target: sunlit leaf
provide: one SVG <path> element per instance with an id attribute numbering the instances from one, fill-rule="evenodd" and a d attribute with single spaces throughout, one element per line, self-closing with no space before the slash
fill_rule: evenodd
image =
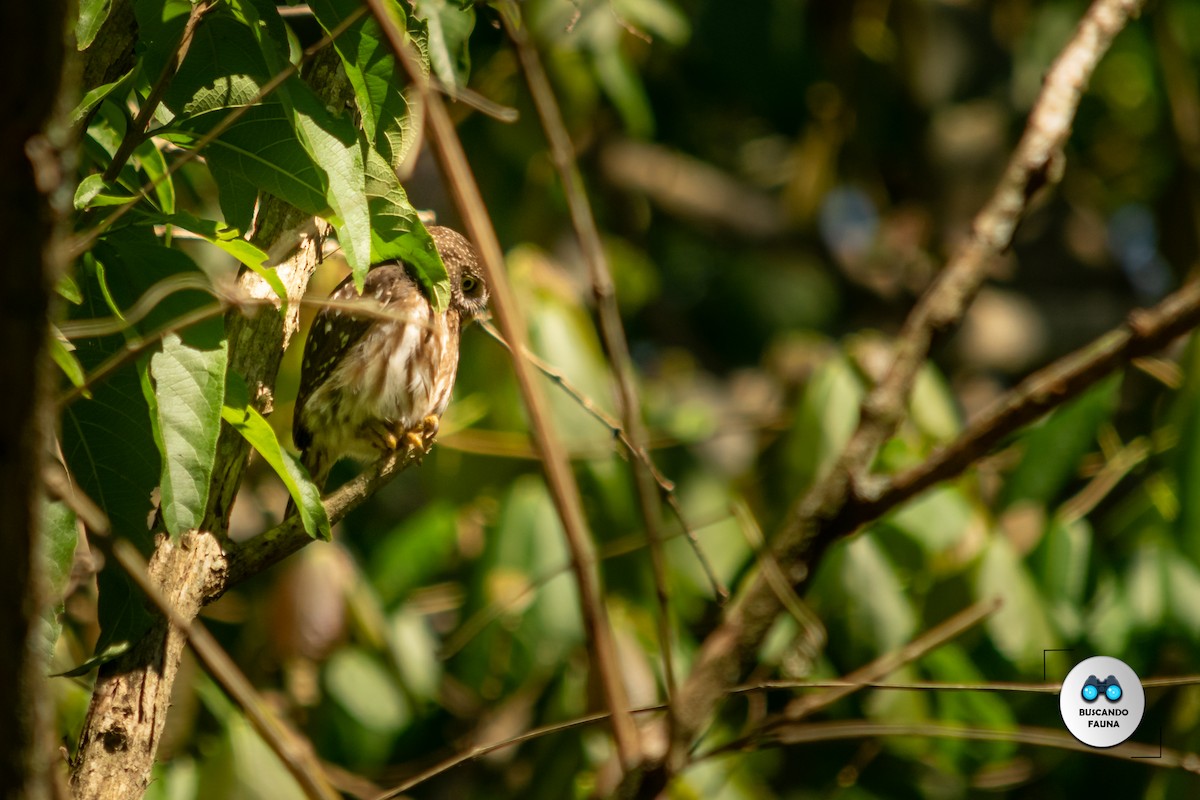
<path id="1" fill-rule="evenodd" d="M 244 379 L 232 373 L 227 380 L 225 403 L 221 412 L 222 418 L 236 429 L 259 453 L 283 481 L 298 509 L 306 532 L 314 538 L 329 540 L 331 536 L 330 524 L 317 488 L 299 461 L 282 447 L 269 423 L 251 404 Z"/>
<path id="2" fill-rule="evenodd" d="M 111 0 L 80 0 L 75 29 L 76 46 L 81 52 L 90 46 L 109 15 L 111 8 Z"/>
<path id="3" fill-rule="evenodd" d="M 162 350 L 150 359 L 150 368 L 156 391 L 158 420 L 164 450 L 161 486 L 161 510 L 167 530 L 175 536 L 200 525 L 205 512 L 216 451 L 225 386 L 225 374 L 228 355 L 225 339 L 205 348 L 189 346 L 173 333 L 164 337 Z"/>

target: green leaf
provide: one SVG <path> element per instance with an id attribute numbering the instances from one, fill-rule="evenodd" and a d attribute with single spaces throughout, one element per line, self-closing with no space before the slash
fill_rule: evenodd
<path id="1" fill-rule="evenodd" d="M 270 256 L 256 246 L 242 238 L 239 230 L 214 220 L 201 219 L 186 211 L 180 211 L 169 217 L 160 218 L 160 222 L 172 225 L 200 236 L 233 257 L 264 279 L 281 300 L 280 314 L 287 313 L 287 291 L 275 269 L 267 266 Z"/>
<path id="2" fill-rule="evenodd" d="M 873 533 L 865 533 L 837 545 L 821 565 L 815 580 L 811 603 L 824 620 L 837 620 L 843 627 L 843 641 L 851 647 L 845 658 L 858 663 L 902 646 L 916 633 L 917 617 L 898 577 L 896 569 Z"/>
<path id="3" fill-rule="evenodd" d="M 1031 557 L 1031 566 L 1048 604 L 1048 610 L 1057 626 L 1070 639 L 1083 633 L 1085 628 L 1084 605 L 1089 574 L 1089 562 L 1092 550 L 1093 532 L 1086 519 L 1081 519 L 1068 524 L 1056 517 L 1051 519 L 1048 528 Z"/>
<path id="4" fill-rule="evenodd" d="M 938 711 L 937 718 L 944 722 L 957 722 L 994 730 L 1015 730 L 1017 722 L 1009 705 L 1000 694 L 980 691 L 945 691 L 933 693 Z M 920 664 L 931 680 L 951 683 L 984 684 L 986 678 L 957 643 L 950 642 L 941 646 L 922 657 Z M 981 753 L 984 758 L 997 761 L 1014 757 L 1018 746 L 1012 742 L 973 742 L 952 739 L 939 743 L 939 747 L 945 747 L 954 753 Z"/>
<path id="5" fill-rule="evenodd" d="M 415 697 L 425 700 L 437 699 L 443 675 L 443 661 L 438 655 L 439 644 L 427 616 L 410 607 L 401 607 L 390 617 L 387 643 L 392 658 L 402 677 L 403 684 Z"/>
<path id="6" fill-rule="evenodd" d="M 225 374 L 228 357 L 227 344 L 223 338 L 208 347 L 195 347 L 185 343 L 176 333 L 164 337 L 162 351 L 150 358 L 150 370 L 155 386 L 158 424 L 162 435 L 163 461 L 161 484 L 161 513 L 168 532 L 174 536 L 199 526 L 205 513 L 214 463 L 224 395 Z"/>
<path id="7" fill-rule="evenodd" d="M 1099 426 L 1110 419 L 1116 407 L 1122 375 L 1118 374 L 1109 377 L 1072 402 L 1060 408 L 1045 422 L 1030 429 L 1021 438 L 1024 448 L 1022 461 L 1004 486 L 1000 505 L 1005 508 L 1023 499 L 1045 506 L 1049 505 L 1076 475 L 1080 459 L 1092 448 Z"/>
<path id="8" fill-rule="evenodd" d="M 1043 649 L 1056 647 L 1059 640 L 1045 613 L 1046 604 L 1025 566 L 1005 537 L 993 534 L 980 560 L 974 579 L 974 592 L 977 600 L 986 601 L 998 596 L 1002 598 L 1003 604 L 985 623 L 992 642 L 1001 654 L 1025 673 L 1032 674 L 1041 669 Z"/>
<path id="9" fill-rule="evenodd" d="M 135 74 L 137 67 L 135 66 L 115 81 L 101 85 L 87 92 L 71 112 L 70 121 L 72 125 L 78 125 L 104 100 L 112 94 L 116 93 L 119 88 L 125 86 Z"/>
<path id="10" fill-rule="evenodd" d="M 45 628 L 48 660 L 52 654 L 61 630 L 59 615 L 63 608 L 63 597 L 68 585 L 75 552 L 79 537 L 75 513 L 62 502 L 43 499 L 41 511 L 40 533 L 42 538 L 42 553 L 45 577 L 48 585 L 51 602 L 42 614 Z"/>
<path id="11" fill-rule="evenodd" d="M 394 735 L 406 724 L 410 715 L 408 704 L 389 674 L 377 660 L 364 650 L 357 648 L 344 648 L 335 653 L 325 668 L 324 681 L 331 698 L 357 722 L 377 735 Z"/>
<path id="12" fill-rule="evenodd" d="M 286 110 L 288 119 L 304 149 L 325 175 L 325 199 L 333 214 L 326 216 L 336 229 L 343 253 L 361 286 L 361 276 L 370 268 L 371 226 L 369 207 L 364 192 L 364 157 L 356 130 L 349 120 L 333 114 L 304 82 L 293 76 L 281 84 L 274 94 Z M 257 40 L 268 69 L 273 75 L 288 67 L 288 49 L 282 21 L 274 4 L 242 0 L 230 0 L 230 5 L 236 15 L 243 19 Z"/>
<path id="13" fill-rule="evenodd" d="M 79 286 L 72 275 L 68 273 L 60 275 L 57 283 L 55 289 L 58 294 L 69 302 L 74 305 L 80 305 L 83 301 L 83 297 Z"/>
<path id="14" fill-rule="evenodd" d="M 310 536 L 328 541 L 331 537 L 330 523 L 321 501 L 320 492 L 298 460 L 282 447 L 269 423 L 250 403 L 248 390 L 243 379 L 232 373 L 227 380 L 225 403 L 221 412 L 222 418 L 231 425 L 253 446 L 284 482 L 299 511 L 305 529 Z"/>
<path id="15" fill-rule="evenodd" d="M 81 677 L 102 665 L 111 661 L 128 651 L 131 645 L 129 641 L 120 641 L 107 646 L 102 649 L 97 644 L 97 653 L 77 666 L 69 670 L 54 674 L 50 677 Z"/>
<path id="16" fill-rule="evenodd" d="M 395 259 L 403 260 L 412 270 L 425 289 L 436 311 L 442 311 L 448 306 L 450 297 L 448 274 L 430 235 L 418 218 L 394 172 L 374 150 L 368 150 L 365 177 L 365 190 L 371 214 L 371 263 Z M 361 291 L 362 277 L 356 271 L 355 277 Z"/>
<path id="17" fill-rule="evenodd" d="M 861 382 L 852 366 L 844 357 L 840 356 L 829 360 L 817 368 L 803 391 L 786 447 L 786 458 L 793 481 L 799 489 L 810 485 L 831 468 L 857 426 L 863 391 Z"/>
<path id="18" fill-rule="evenodd" d="M 196 692 L 207 711 L 220 725 L 219 735 L 205 748 L 204 757 L 200 763 L 194 791 L 183 796 L 201 798 L 221 798 L 225 800 L 304 800 L 306 794 L 272 748 L 268 745 L 249 723 L 241 710 L 235 706 L 210 679 L 196 680 Z"/>
<path id="19" fill-rule="evenodd" d="M 102 192 L 106 184 L 101 174 L 92 174 L 85 177 L 77 186 L 73 202 L 74 206 L 78 211 L 87 208 L 93 199 Z"/>
<path id="20" fill-rule="evenodd" d="M 251 109 L 205 149 L 205 154 L 221 192 L 221 205 L 228 224 L 239 229 L 247 227 L 232 218 L 226 202 L 238 209 L 237 215 L 244 216 L 245 186 L 252 185 L 290 203 L 306 213 L 322 216 L 328 212 L 326 177 L 310 157 L 292 127 L 288 113 L 280 103 L 268 103 Z M 225 111 L 211 111 L 177 121 L 171 133 L 163 137 L 188 147 L 225 117 Z M 231 187 L 239 190 L 238 198 L 227 198 L 226 193 Z M 230 184 L 223 184 L 222 179 L 237 178 Z"/>
<path id="21" fill-rule="evenodd" d="M 79 51 L 83 51 L 91 45 L 100 29 L 108 17 L 111 9 L 111 0 L 80 0 L 79 7 L 79 14 L 75 28 L 76 46 Z"/>
<path id="22" fill-rule="evenodd" d="M 407 83 L 403 71 L 397 63 L 389 43 L 373 17 L 368 15 L 349 26 L 334 42 L 354 91 L 363 131 L 367 139 L 394 171 L 402 164 L 416 138 L 416 133 L 410 117 L 409 103 L 400 88 Z M 318 21 L 327 33 L 335 28 L 350 14 L 362 7 L 357 0 L 315 0 L 310 5 Z M 386 0 L 385 4 L 402 28 L 406 19 L 402 8 L 395 0 Z"/>
<path id="23" fill-rule="evenodd" d="M 467 7 L 444 0 L 414 0 L 414 14 L 426 23 L 429 62 L 432 71 L 453 96 L 455 88 L 466 85 L 470 64 L 468 41 L 475 24 L 475 15 L 473 7 Z"/>
<path id="24" fill-rule="evenodd" d="M 151 182 L 156 181 L 154 192 L 159 202 L 159 208 L 166 214 L 174 214 L 175 206 L 175 193 L 174 184 L 168 172 L 168 166 L 156 142 L 152 139 L 148 139 L 140 144 L 132 153 Z"/>
<path id="25" fill-rule="evenodd" d="M 439 571 L 447 565 L 456 550 L 458 533 L 454 506 L 444 501 L 434 501 L 407 518 L 380 539 L 365 566 L 384 606 L 391 606 L 416 588 L 433 583 Z"/>
<path id="26" fill-rule="evenodd" d="M 115 532 L 133 541 L 144 554 L 153 547 L 146 520 L 154 512 L 150 496 L 159 478 L 159 455 L 150 431 L 148 411 L 134 369 L 122 369 L 94 388 L 93 399 L 76 401 L 64 410 L 62 425 L 63 452 L 72 475 L 84 492 L 94 499 L 108 515 Z M 98 615 L 102 632 L 96 647 L 97 661 L 84 665 L 83 672 L 114 657 L 147 629 L 151 618 L 137 590 L 117 564 L 106 564 L 98 575 Z M 80 343 L 81 358 L 86 365 L 98 364 L 98 355 L 108 353 L 91 342 Z"/>
<path id="27" fill-rule="evenodd" d="M 1171 546 L 1164 544 L 1161 532 L 1147 533 L 1140 545 L 1133 553 L 1127 568 L 1125 579 L 1125 597 L 1134 625 L 1143 630 L 1155 630 L 1161 625 L 1167 608 L 1167 571 L 1169 562 L 1176 556 L 1169 552 Z"/>
<path id="28" fill-rule="evenodd" d="M 220 3 L 207 13 L 195 30 L 192 44 L 187 57 L 176 72 L 163 96 L 163 103 L 177 115 L 192 116 L 209 111 L 249 105 L 277 70 L 272 70 L 262 52 L 257 38 L 245 19 L 239 17 L 227 3 Z"/>
<path id="29" fill-rule="evenodd" d="M 75 387 L 82 387 L 86 382 L 86 376 L 82 366 L 67 342 L 58 335 L 53 335 L 50 342 L 50 350 L 52 358 Z M 90 390 L 85 390 L 83 396 L 89 400 L 92 396 Z"/>
<path id="30" fill-rule="evenodd" d="M 977 515 L 959 487 L 952 485 L 944 485 L 923 493 L 884 519 L 886 524 L 898 530 L 920 546 L 931 556 L 936 556 L 954 547 L 969 530 Z"/>

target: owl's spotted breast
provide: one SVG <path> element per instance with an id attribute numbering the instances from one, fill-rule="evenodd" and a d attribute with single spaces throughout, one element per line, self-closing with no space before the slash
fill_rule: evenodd
<path id="1" fill-rule="evenodd" d="M 446 312 L 436 313 L 419 285 L 401 262 L 375 266 L 367 273 L 361 297 L 348 277 L 331 295 L 336 304 L 322 310 L 314 319 L 304 351 L 301 382 L 293 425 L 293 437 L 315 482 L 322 487 L 332 464 L 345 455 L 365 461 L 378 457 L 415 432 L 426 442 L 449 402 L 457 371 L 461 322 L 484 309 L 488 297 L 470 243 L 450 229 L 434 228 L 430 230 L 450 274 L 452 302 Z"/>

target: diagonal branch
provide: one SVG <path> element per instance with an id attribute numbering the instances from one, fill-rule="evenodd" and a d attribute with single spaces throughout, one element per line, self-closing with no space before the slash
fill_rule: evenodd
<path id="1" fill-rule="evenodd" d="M 1125 324 L 1028 377 L 993 403 L 954 441 L 938 449 L 925 461 L 863 492 L 863 496 L 849 508 L 844 526 L 855 525 L 854 519 L 874 519 L 939 482 L 960 474 L 1010 434 L 1091 387 L 1101 379 L 1134 360 L 1160 350 L 1184 333 L 1200 325 L 1200 280 L 1196 280 L 1169 296 L 1156 307 L 1134 311 Z"/>
<path id="2" fill-rule="evenodd" d="M 549 493 L 562 522 L 579 591 L 583 621 L 590 643 L 597 676 L 612 717 L 613 736 L 622 766 L 628 770 L 642 762 L 639 735 L 632 718 L 620 672 L 612 630 L 607 614 L 597 561 L 577 485 L 565 449 L 555 431 L 544 398 L 531 366 L 525 359 L 515 357 L 510 361 L 527 411 L 532 437 L 541 459 Z M 469 236 L 479 251 L 490 290 L 493 313 L 499 328 L 516 353 L 526 349 L 526 328 L 504 268 L 502 251 L 451 119 L 440 96 L 432 91 L 401 30 L 381 0 L 366 1 L 421 97 L 435 154 L 453 197 L 462 214 Z"/>

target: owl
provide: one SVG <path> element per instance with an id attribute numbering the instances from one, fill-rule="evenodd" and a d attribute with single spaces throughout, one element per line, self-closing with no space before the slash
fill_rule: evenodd
<path id="1" fill-rule="evenodd" d="M 403 262 L 393 261 L 372 266 L 366 275 L 361 297 L 348 277 L 329 296 L 340 305 L 323 308 L 314 319 L 303 352 L 301 379 L 293 421 L 293 439 L 315 484 L 323 489 L 333 463 L 347 456 L 366 462 L 400 449 L 422 455 L 431 444 L 455 383 L 461 328 L 486 309 L 488 293 L 474 248 L 464 237 L 445 226 L 428 229 L 446 267 L 451 285 L 451 301 L 443 314 L 435 313 L 421 286 Z M 346 303 L 362 304 L 362 314 L 344 307 Z"/>

